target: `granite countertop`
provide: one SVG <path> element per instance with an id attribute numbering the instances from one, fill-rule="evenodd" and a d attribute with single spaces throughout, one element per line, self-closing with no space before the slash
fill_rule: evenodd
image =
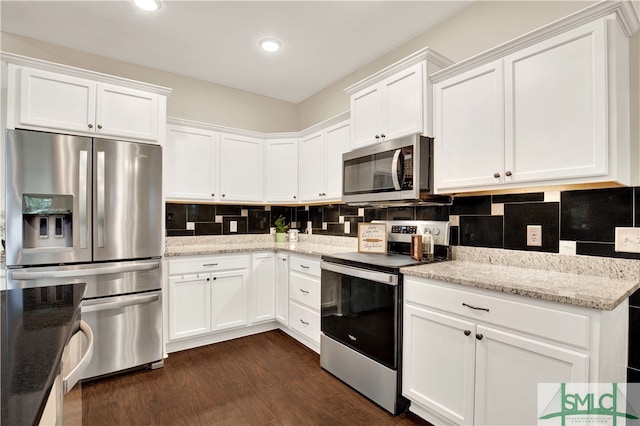
<path id="1" fill-rule="evenodd" d="M 10 290 L 1 292 L 2 327 L 0 329 L 2 351 L 1 356 L 1 423 L 9 425 L 20 424 L 38 424 L 56 377 L 60 372 L 63 349 L 73 334 L 79 328 L 80 304 L 85 291 L 85 284 L 70 284 L 57 286 Z"/>
<path id="2" fill-rule="evenodd" d="M 406 275 L 433 279 L 480 288 L 601 310 L 613 310 L 639 288 L 640 272 L 640 263 L 636 260 L 591 257 L 587 256 L 568 256 L 553 254 L 484 249 L 464 248 L 455 248 L 452 261 L 402 268 L 401 272 Z"/>
<path id="3" fill-rule="evenodd" d="M 323 255 L 357 250 L 357 242 L 354 238 L 304 235 L 300 235 L 300 241 L 293 243 L 276 243 L 271 235 L 257 235 L 255 236 L 226 236 L 204 237 L 171 237 L 166 240 L 165 256 L 169 257 L 189 255 L 210 255 L 228 253 L 236 253 L 262 251 L 285 251 L 291 253 L 319 257 Z"/>

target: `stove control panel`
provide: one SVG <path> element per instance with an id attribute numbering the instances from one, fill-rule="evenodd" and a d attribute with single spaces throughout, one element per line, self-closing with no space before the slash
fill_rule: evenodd
<path id="1" fill-rule="evenodd" d="M 411 235 L 422 235 L 430 232 L 434 239 L 434 244 L 438 245 L 449 246 L 449 233 L 450 223 L 447 221 L 424 221 L 396 220 L 388 221 L 374 220 L 373 223 L 385 223 L 387 226 L 388 242 L 401 242 L 410 243 L 411 239 Z"/>

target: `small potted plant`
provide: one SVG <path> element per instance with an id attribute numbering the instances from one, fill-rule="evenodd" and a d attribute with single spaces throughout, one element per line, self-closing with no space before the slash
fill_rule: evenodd
<path id="1" fill-rule="evenodd" d="M 281 215 L 275 220 L 276 234 L 276 242 L 285 242 L 286 240 L 286 233 L 289 227 L 287 223 L 286 222 L 286 218 L 282 215 Z"/>

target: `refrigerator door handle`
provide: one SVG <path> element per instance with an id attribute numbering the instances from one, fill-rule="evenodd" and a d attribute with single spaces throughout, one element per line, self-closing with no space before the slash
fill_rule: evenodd
<path id="1" fill-rule="evenodd" d="M 99 300 L 95 301 L 84 301 L 81 310 L 82 313 L 97 312 L 107 310 L 113 310 L 135 305 L 140 305 L 153 302 L 158 301 L 160 296 L 157 292 L 156 294 L 150 295 L 132 296 L 128 297 L 124 300 L 109 302 Z"/>
<path id="2" fill-rule="evenodd" d="M 105 152 L 100 150 L 97 154 L 97 228 L 97 244 L 99 248 L 105 247 Z"/>
<path id="3" fill-rule="evenodd" d="M 88 276 L 143 271 L 160 268 L 160 261 L 153 261 L 151 262 L 130 264 L 128 265 L 110 265 L 106 266 L 82 269 L 53 270 L 37 271 L 32 271 L 14 270 L 8 272 L 13 280 L 34 280 L 46 278 L 64 278 Z"/>
<path id="4" fill-rule="evenodd" d="M 85 149 L 80 151 L 79 166 L 79 192 L 78 196 L 79 210 L 79 243 L 81 249 L 87 249 L 87 175 L 88 153 Z"/>
<path id="5" fill-rule="evenodd" d="M 94 346 L 94 336 L 91 327 L 86 322 L 81 320 L 80 323 L 80 331 L 86 336 L 87 342 L 87 348 L 82 358 L 78 363 L 63 379 L 63 394 L 67 394 L 78 382 L 91 361 L 93 356 Z"/>

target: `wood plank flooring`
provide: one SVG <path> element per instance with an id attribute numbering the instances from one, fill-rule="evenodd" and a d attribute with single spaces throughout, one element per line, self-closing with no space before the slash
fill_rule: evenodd
<path id="1" fill-rule="evenodd" d="M 411 413 L 394 417 L 320 368 L 319 356 L 281 331 L 277 330 L 171 354 L 162 369 L 135 372 L 82 385 L 83 409 L 83 424 L 92 426 L 109 425 L 371 425 L 430 425 Z"/>

